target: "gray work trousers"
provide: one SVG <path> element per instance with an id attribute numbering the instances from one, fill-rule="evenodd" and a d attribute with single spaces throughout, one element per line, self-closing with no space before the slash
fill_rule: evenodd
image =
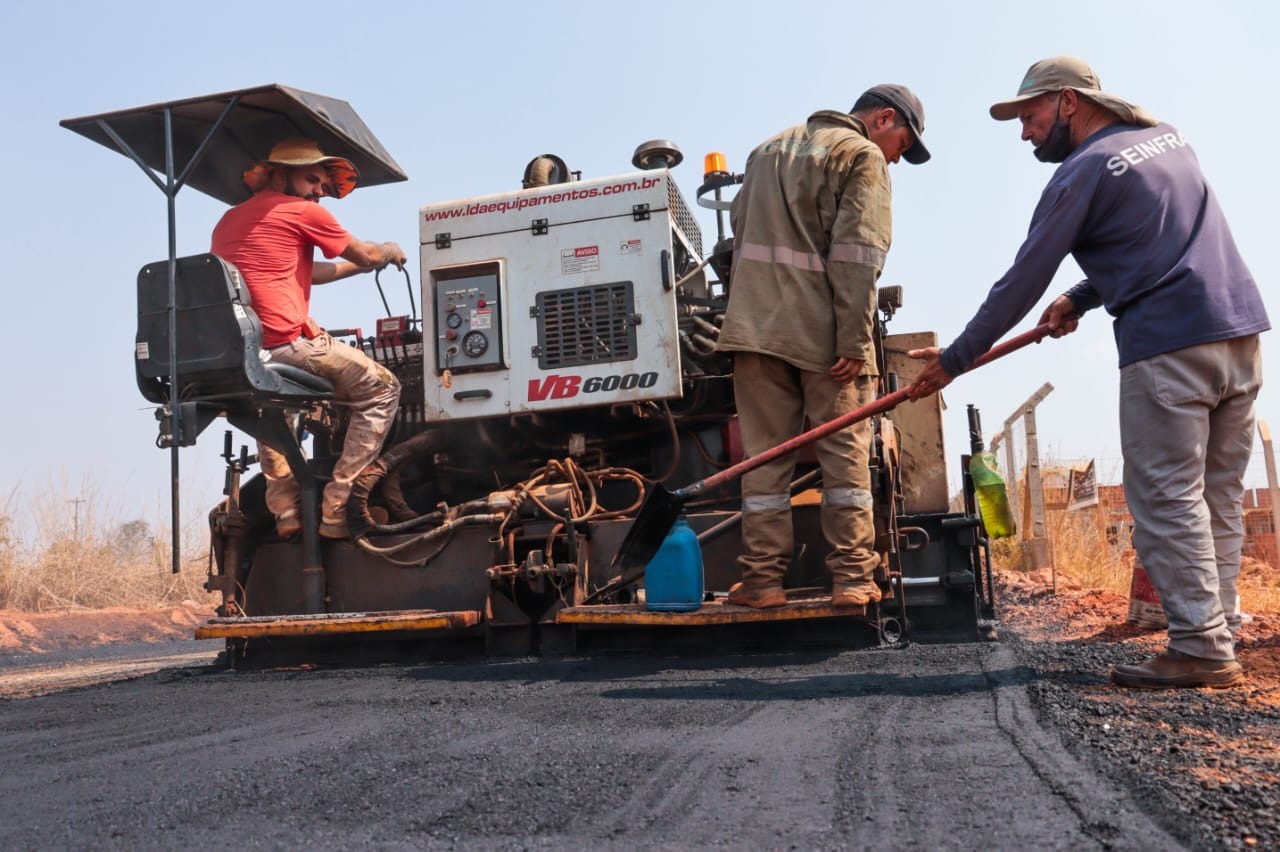
<path id="1" fill-rule="evenodd" d="M 1158 593 L 1169 622 L 1169 648 L 1198 658 L 1234 660 L 1233 635 L 1241 620 L 1236 585 L 1244 536 L 1242 503 L 1243 479 L 1252 451 L 1255 421 L 1254 402 L 1262 381 L 1258 335 L 1250 336 L 1190 347 L 1128 364 L 1121 370 L 1120 411 L 1125 497 L 1135 522 L 1134 543 L 1142 563 Z"/>

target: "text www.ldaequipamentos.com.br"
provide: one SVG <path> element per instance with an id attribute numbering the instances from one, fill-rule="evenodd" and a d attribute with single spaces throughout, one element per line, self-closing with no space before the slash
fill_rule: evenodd
<path id="1" fill-rule="evenodd" d="M 527 208 L 567 202 L 648 189 L 658 184 L 659 178 L 646 178 L 602 186 L 595 186 L 529 197 L 483 203 L 468 204 L 442 210 L 429 211 L 425 213 L 425 221 L 433 221 L 460 218 L 465 216 L 523 210 Z"/>

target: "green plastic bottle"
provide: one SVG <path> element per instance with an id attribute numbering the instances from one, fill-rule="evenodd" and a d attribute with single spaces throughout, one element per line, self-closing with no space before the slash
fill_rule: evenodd
<path id="1" fill-rule="evenodd" d="M 1009 501 L 1005 482 L 999 471 L 997 460 L 993 453 L 984 451 L 975 453 L 970 457 L 969 472 L 974 485 L 979 511 L 983 525 L 989 538 L 994 539 L 1008 537 L 1016 534 L 1016 524 Z"/>

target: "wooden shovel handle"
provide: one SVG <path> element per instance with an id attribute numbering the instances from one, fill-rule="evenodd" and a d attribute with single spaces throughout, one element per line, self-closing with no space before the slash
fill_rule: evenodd
<path id="1" fill-rule="evenodd" d="M 709 477 L 673 492 L 674 497 L 683 500 L 732 480 L 771 461 L 864 419 L 889 411 L 909 398 L 910 385 L 873 401 L 751 457 L 745 459 Z M 970 371 L 1030 344 L 1037 343 L 1050 334 L 1051 327 L 1045 323 L 993 347 L 977 359 L 970 368 Z"/>

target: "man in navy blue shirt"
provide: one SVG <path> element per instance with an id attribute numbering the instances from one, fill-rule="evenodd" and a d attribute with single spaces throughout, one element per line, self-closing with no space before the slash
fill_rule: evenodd
<path id="1" fill-rule="evenodd" d="M 1169 649 L 1143 664 L 1115 666 L 1110 675 L 1118 685 L 1133 687 L 1227 687 L 1244 681 L 1232 644 L 1241 619 L 1236 587 L 1243 536 L 1243 476 L 1252 451 L 1254 401 L 1262 381 L 1258 334 L 1270 327 L 1257 286 L 1236 247 L 1223 214 L 1188 143 L 1178 131 L 1134 105 L 1103 91 L 1089 65 L 1074 57 L 1054 57 L 1031 66 L 1014 98 L 990 107 L 996 120 L 1018 119 L 1039 160 L 1061 164 L 1044 190 L 1014 264 L 994 286 L 966 328 L 948 347 L 912 351 L 927 362 L 911 391 L 916 399 L 941 389 L 1027 314 L 1043 295 L 1063 258 L 1070 253 L 1089 277 L 1057 298 L 1040 316 L 1061 336 L 1075 330 L 1082 313 L 1103 305 L 1112 316 L 1121 372 L 1120 409 L 1125 495 L 1135 521 L 1134 546 L 1161 598 L 1169 623 Z"/>

